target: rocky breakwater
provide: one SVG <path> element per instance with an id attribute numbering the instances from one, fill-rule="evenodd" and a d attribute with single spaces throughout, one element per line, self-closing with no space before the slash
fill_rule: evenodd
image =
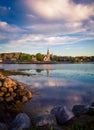
<path id="1" fill-rule="evenodd" d="M 8 130 L 12 129 L 16 126 L 14 125 L 13 127 L 13 124 L 17 117 L 17 128 L 14 129 L 16 130 L 24 128 L 29 128 L 30 126 L 30 118 L 25 113 L 21 113 L 21 109 L 22 107 L 25 103 L 26 102 L 30 99 L 32 98 L 32 92 L 23 85 L 20 83 L 10 78 L 5 76 L 0 73 L 0 130 Z M 19 119 L 18 121 L 18 117 L 20 117 Z M 19 121 L 19 125 L 18 123 Z M 21 123 L 22 121 L 22 125 Z"/>
<path id="2" fill-rule="evenodd" d="M 26 88 L 21 84 L 8 77 L 3 76 L 5 75 L 0 74 L 0 102 L 3 102 L 8 103 L 12 102 L 16 104 L 20 102 L 24 102 L 23 103 L 28 101 L 28 100 L 32 98 L 32 94 L 31 91 Z"/>

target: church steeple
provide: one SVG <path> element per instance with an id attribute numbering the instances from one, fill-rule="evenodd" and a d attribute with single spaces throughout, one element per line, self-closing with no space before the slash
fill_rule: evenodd
<path id="1" fill-rule="evenodd" d="M 44 56 L 43 60 L 46 61 L 50 61 L 50 52 L 48 48 L 47 50 L 47 54 Z"/>
<path id="2" fill-rule="evenodd" d="M 47 58 L 49 62 L 50 60 L 50 52 L 48 48 L 47 50 Z"/>
<path id="3" fill-rule="evenodd" d="M 47 55 L 51 54 L 50 53 L 48 48 L 47 51 Z"/>

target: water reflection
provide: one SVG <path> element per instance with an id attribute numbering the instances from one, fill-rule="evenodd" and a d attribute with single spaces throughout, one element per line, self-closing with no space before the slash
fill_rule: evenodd
<path id="1" fill-rule="evenodd" d="M 36 109 L 38 108 L 37 112 L 40 112 L 41 109 L 41 113 L 49 112 L 52 107 L 58 105 L 65 105 L 69 108 L 71 109 L 74 104 L 86 104 L 90 103 L 89 104 L 93 101 L 94 89 L 94 81 L 93 83 L 89 82 L 85 82 L 78 80 L 71 81 L 71 80 L 63 78 L 61 79 L 51 77 L 47 77 L 40 75 L 34 75 L 33 77 L 21 76 L 12 76 L 12 78 L 16 79 L 29 85 L 28 87 L 32 90 L 35 90 L 39 92 L 41 96 L 41 97 L 38 95 L 34 95 L 33 100 L 32 100 L 29 102 L 27 104 L 24 109 L 31 109 L 33 110 L 36 105 Z M 37 105 L 40 106 L 40 110 L 37 106 Z M 34 105 L 32 107 L 32 101 Z M 35 101 L 35 105 L 34 103 Z"/>
<path id="2" fill-rule="evenodd" d="M 40 73 L 44 70 L 40 69 L 36 69 L 37 74 L 38 73 Z"/>
<path id="3" fill-rule="evenodd" d="M 47 71 L 47 76 L 50 76 L 50 69 L 45 70 Z"/>
<path id="4" fill-rule="evenodd" d="M 48 78 L 50 75 L 50 69 L 42 70 L 44 69 L 36 69 L 37 74 L 38 73 L 42 73 L 42 71 L 46 71 L 47 75 Z"/>
<path id="5" fill-rule="evenodd" d="M 36 113 L 42 113 L 49 112 L 52 107 L 58 105 L 65 105 L 69 108 L 71 109 L 74 104 L 89 104 L 94 101 L 94 65 L 92 64 L 82 64 L 78 65 L 72 64 L 69 64 L 65 65 L 25 65 L 15 66 L 11 65 L 12 68 L 16 69 L 21 68 L 19 69 L 24 69 L 28 68 L 30 70 L 25 70 L 24 72 L 32 74 L 35 74 L 31 76 L 10 76 L 14 79 L 24 83 L 28 85 L 29 89 L 34 90 L 32 91 L 36 91 L 40 94 L 36 94 L 36 92 L 33 96 L 33 99 L 28 102 L 24 108 L 24 110 L 31 112 L 32 111 Z M 8 65 L 4 66 L 7 70 L 7 66 Z M 9 70 L 9 65 L 8 68 Z"/>

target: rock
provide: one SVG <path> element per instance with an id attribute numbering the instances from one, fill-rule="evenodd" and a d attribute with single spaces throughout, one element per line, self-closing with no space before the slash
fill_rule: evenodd
<path id="1" fill-rule="evenodd" d="M 49 115 L 51 114 L 47 115 L 41 115 L 36 118 L 35 123 L 36 126 L 43 126 L 48 125 L 52 125 L 56 124 L 56 120 L 54 115 Z"/>
<path id="2" fill-rule="evenodd" d="M 89 110 L 89 106 L 87 105 L 74 105 L 72 109 L 73 113 L 84 114 L 86 114 Z"/>
<path id="3" fill-rule="evenodd" d="M 9 78 L 5 78 L 3 85 L 3 86 L 7 88 L 12 87 L 12 85 L 13 81 Z"/>
<path id="4" fill-rule="evenodd" d="M 3 87 L 1 89 L 2 92 L 7 92 L 7 88 Z"/>
<path id="5" fill-rule="evenodd" d="M 91 106 L 94 107 L 94 102 L 93 103 L 92 101 Z"/>
<path id="6" fill-rule="evenodd" d="M 2 85 L 2 81 L 0 81 L 0 87 L 2 87 L 3 83 Z"/>
<path id="7" fill-rule="evenodd" d="M 8 88 L 8 92 L 13 92 L 13 88 Z"/>
<path id="8" fill-rule="evenodd" d="M 10 93 L 7 93 L 5 96 L 5 97 L 9 97 L 10 95 Z"/>
<path id="9" fill-rule="evenodd" d="M 11 94 L 12 97 L 16 97 L 17 94 L 13 92 Z"/>
<path id="10" fill-rule="evenodd" d="M 2 97 L 0 97 L 0 102 L 4 101 L 4 98 Z"/>
<path id="11" fill-rule="evenodd" d="M 16 100 L 16 104 L 20 104 L 22 102 L 20 100 Z"/>
<path id="12" fill-rule="evenodd" d="M 63 106 L 65 107 L 61 106 L 57 106 L 59 107 L 56 107 L 51 110 L 51 114 L 54 115 L 55 115 L 57 122 L 62 125 L 63 124 L 74 117 L 73 113 L 66 108 L 68 107 Z"/>
<path id="13" fill-rule="evenodd" d="M 17 83 L 14 81 L 12 81 L 12 86 L 17 86 Z"/>
<path id="14" fill-rule="evenodd" d="M 0 75 L 0 79 L 5 79 L 5 76 L 1 74 Z"/>
<path id="15" fill-rule="evenodd" d="M 15 118 L 11 124 L 11 130 L 21 130 L 30 128 L 31 124 L 31 123 L 30 119 L 27 114 L 23 113 L 19 113 Z"/>
<path id="16" fill-rule="evenodd" d="M 31 98 L 32 98 L 32 94 L 29 90 L 19 83 L 15 82 L 15 81 L 8 77 L 6 77 L 0 74 L 0 102 L 5 101 L 5 102 L 9 102 L 14 101 L 15 104 L 16 102 L 16 100 L 21 100 L 19 101 L 23 103 L 26 102 Z"/>
<path id="17" fill-rule="evenodd" d="M 18 85 L 18 87 L 20 90 L 24 90 L 24 86 L 20 85 Z"/>
<path id="18" fill-rule="evenodd" d="M 8 130 L 7 125 L 3 123 L 0 123 L 0 130 Z"/>
<path id="19" fill-rule="evenodd" d="M 1 98 L 4 94 L 4 92 L 0 92 L 0 96 Z"/>
<path id="20" fill-rule="evenodd" d="M 17 86 L 13 86 L 13 89 L 16 90 L 17 88 Z"/>
<path id="21" fill-rule="evenodd" d="M 92 115 L 93 117 L 94 113 L 94 107 L 92 106 L 90 106 L 88 112 L 87 113 L 88 115 Z"/>
<path id="22" fill-rule="evenodd" d="M 27 91 L 25 90 L 19 90 L 19 89 L 16 91 L 19 96 L 23 96 L 27 94 Z"/>
<path id="23" fill-rule="evenodd" d="M 8 97 L 4 99 L 8 102 L 14 101 L 13 100 L 15 99 L 11 96 Z"/>
<path id="24" fill-rule="evenodd" d="M 28 99 L 32 98 L 32 93 L 29 91 L 27 91 L 27 95 Z"/>
<path id="25" fill-rule="evenodd" d="M 23 103 L 28 101 L 28 99 L 25 95 L 24 97 L 23 95 L 22 100 Z"/>

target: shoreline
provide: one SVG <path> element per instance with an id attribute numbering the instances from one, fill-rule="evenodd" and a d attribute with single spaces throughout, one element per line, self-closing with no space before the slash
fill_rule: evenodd
<path id="1" fill-rule="evenodd" d="M 8 62 L 4 63 L 6 62 L 1 62 L 0 64 L 94 64 L 94 62 Z"/>

